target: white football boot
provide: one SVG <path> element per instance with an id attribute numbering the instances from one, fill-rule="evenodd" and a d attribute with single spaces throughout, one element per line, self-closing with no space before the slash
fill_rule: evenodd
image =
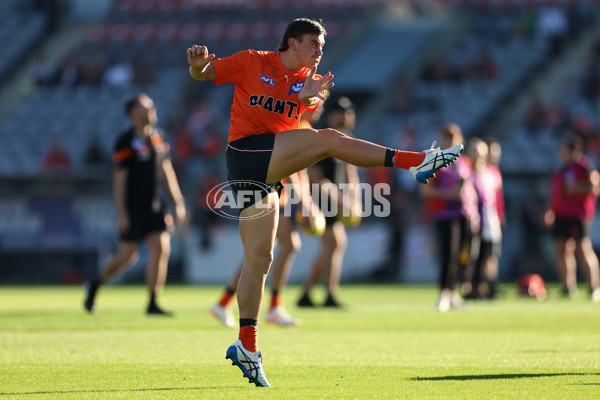
<path id="1" fill-rule="evenodd" d="M 235 319 L 233 314 L 232 307 L 224 307 L 216 303 L 209 309 L 209 313 L 215 318 L 221 322 L 221 324 L 227 327 L 234 328 L 236 327 Z"/>
<path id="2" fill-rule="evenodd" d="M 262 366 L 262 359 L 261 352 L 250 352 L 243 347 L 241 340 L 238 340 L 228 348 L 226 354 L 226 359 L 230 359 L 233 365 L 237 366 L 242 370 L 244 377 L 248 378 L 250 383 L 254 383 L 258 387 L 271 387 L 265 376 Z"/>
<path id="3" fill-rule="evenodd" d="M 283 326 L 298 326 L 301 324 L 301 320 L 292 316 L 287 312 L 283 306 L 277 306 L 268 311 L 266 318 L 266 322 Z"/>
<path id="4" fill-rule="evenodd" d="M 428 183 L 429 178 L 435 177 L 435 173 L 440 169 L 450 164 L 459 157 L 460 153 L 464 152 L 464 146 L 461 144 L 442 150 L 439 148 L 434 148 L 436 142 L 434 141 L 430 149 L 424 150 L 425 158 L 419 166 L 409 168 L 410 172 L 417 181 L 421 183 Z"/>

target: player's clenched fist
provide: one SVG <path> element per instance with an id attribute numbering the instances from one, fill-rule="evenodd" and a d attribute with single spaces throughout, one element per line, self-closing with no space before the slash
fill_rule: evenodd
<path id="1" fill-rule="evenodd" d="M 206 68 L 215 57 L 215 54 L 209 54 L 208 50 L 206 46 L 199 46 L 195 44 L 192 47 L 187 49 L 187 54 L 188 62 L 190 66 L 190 74 L 196 79 L 202 80 L 213 79 L 214 70 L 211 68 Z"/>

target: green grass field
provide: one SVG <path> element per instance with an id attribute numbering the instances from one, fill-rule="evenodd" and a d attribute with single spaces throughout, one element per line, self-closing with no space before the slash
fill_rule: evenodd
<path id="1" fill-rule="evenodd" d="M 406 398 L 419 399 L 599 399 L 600 395 L 600 305 L 590 303 L 583 289 L 575 300 L 560 299 L 557 288 L 551 289 L 549 298 L 544 303 L 515 297 L 513 286 L 504 287 L 505 297 L 499 301 L 472 304 L 467 311 L 456 311 L 442 314 L 435 311 L 436 289 L 432 286 L 372 285 L 342 287 L 340 297 L 348 306 L 345 310 L 298 309 L 292 304 L 299 293 L 299 287 L 290 287 L 285 293 L 289 311 L 304 320 L 300 328 L 282 328 L 261 323 L 259 342 L 263 355 L 265 372 L 273 388 L 256 388 L 243 379 L 240 371 L 224 358 L 226 348 L 237 339 L 237 331 L 222 327 L 208 315 L 207 309 L 220 293 L 222 287 L 170 285 L 162 296 L 163 305 L 178 312 L 172 319 L 148 318 L 143 312 L 147 296 L 144 287 L 114 286 L 103 288 L 98 297 L 99 314 L 91 317 L 82 311 L 83 290 L 79 287 L 0 287 L 0 399 L 212 399 L 235 398 L 314 399 L 330 398 L 375 399 Z"/>

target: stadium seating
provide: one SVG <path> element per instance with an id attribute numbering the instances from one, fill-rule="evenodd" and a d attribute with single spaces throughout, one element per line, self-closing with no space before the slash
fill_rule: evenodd
<path id="1" fill-rule="evenodd" d="M 296 1 L 240 1 L 225 3 L 214 1 L 201 2 L 178 0 L 131 0 L 115 2 L 104 20 L 89 27 L 86 40 L 64 60 L 64 69 L 70 61 L 76 62 L 78 78 L 71 84 L 62 85 L 58 76 L 50 85 L 38 87 L 7 119 L 0 121 L 0 139 L 7 143 L 7 158 L 0 163 L 0 174 L 34 174 L 40 172 L 40 161 L 52 142 L 58 140 L 66 146 L 76 167 L 82 164 L 82 146 L 98 135 L 108 152 L 115 136 L 127 124 L 122 112 L 122 105 L 126 98 L 142 90 L 147 91 L 156 101 L 162 126 L 168 123 L 174 107 L 184 95 L 186 90 L 185 49 L 195 42 L 201 42 L 221 55 L 229 54 L 246 48 L 275 49 L 286 24 L 301 12 Z M 328 44 L 344 35 L 344 24 L 360 18 L 375 7 L 359 2 L 332 2 L 324 7 L 318 2 L 306 2 L 314 6 L 312 13 L 328 20 L 329 33 Z M 199 88 L 194 97 L 211 96 L 225 132 L 229 111 L 226 98 L 231 89 Z M 106 87 L 106 70 L 116 65 L 133 70 L 133 82 L 123 87 Z M 10 10 L 7 2 L 2 2 L 3 9 Z M 186 105 L 189 110 L 194 105 Z"/>
<path id="2" fill-rule="evenodd" d="M 343 41 L 349 27 L 364 23 L 366 16 L 380 14 L 390 2 L 384 0 L 370 1 L 347 0 L 341 1 L 253 1 L 239 0 L 230 2 L 178 0 L 126 0 L 115 2 L 103 21 L 89 27 L 86 41 L 64 60 L 64 69 L 71 60 L 78 67 L 79 77 L 73 84 L 63 85 L 59 82 L 37 88 L 11 115 L 0 122 L 0 137 L 6 144 L 6 157 L 0 164 L 0 174 L 39 172 L 40 159 L 53 141 L 59 138 L 71 154 L 75 166 L 81 165 L 82 146 L 98 135 L 108 152 L 115 136 L 126 124 L 121 108 L 124 99 L 141 90 L 148 91 L 157 101 L 161 123 L 170 130 L 173 117 L 185 121 L 196 106 L 209 99 L 222 133 L 226 133 L 231 89 L 204 85 L 191 85 L 186 76 L 184 56 L 186 47 L 195 42 L 202 42 L 219 55 L 229 54 L 245 48 L 274 49 L 287 22 L 299 15 L 324 18 L 329 32 L 327 47 L 335 48 L 335 41 Z M 430 62 L 444 63 L 448 69 L 458 71 L 458 76 L 445 76 L 440 79 L 426 79 L 424 65 L 418 80 L 410 82 L 413 103 L 409 112 L 387 110 L 385 118 L 377 118 L 376 131 L 387 133 L 376 139 L 391 145 L 397 144 L 399 127 L 410 126 L 419 133 L 417 146 L 422 148 L 444 121 L 456 121 L 468 135 L 477 131 L 493 111 L 530 76 L 535 69 L 549 58 L 549 42 L 533 32 L 523 32 L 519 25 L 530 10 L 523 2 L 482 1 L 442 2 L 467 25 L 466 34 L 458 43 Z M 120 88 L 108 87 L 102 80 L 107 69 L 120 66 L 133 70 L 133 82 Z M 25 28 L 30 21 L 38 20 L 39 30 L 43 28 L 43 15 L 30 10 L 27 15 L 38 16 L 20 24 L 11 23 L 0 26 L 0 36 Z M 10 47 L 23 48 L 26 35 L 18 35 L 19 39 L 6 40 L 0 68 L 10 60 Z M 488 57 L 495 70 L 494 77 L 487 77 L 472 64 L 482 56 Z M 579 19 L 599 7 L 593 2 L 577 2 L 576 15 Z M 16 15 L 23 12 L 15 0 L 0 3 L 1 10 Z M 421 11 L 432 2 L 406 2 L 409 6 Z M 533 11 L 538 13 L 545 2 L 533 1 Z"/>
<path id="3" fill-rule="evenodd" d="M 2 24 L 0 24 L 0 40 L 2 43 L 0 50 L 0 82 L 7 77 L 17 66 L 20 61 L 27 55 L 27 51 L 42 35 L 48 24 L 48 16 L 44 13 L 33 8 L 29 7 L 29 1 L 23 0 L 3 0 L 0 4 L 0 15 L 2 15 Z"/>

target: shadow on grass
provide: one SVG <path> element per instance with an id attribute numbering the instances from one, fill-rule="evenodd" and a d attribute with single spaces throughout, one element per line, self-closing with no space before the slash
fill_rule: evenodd
<path id="1" fill-rule="evenodd" d="M 600 386 L 600 383 L 571 383 L 567 385 L 578 386 Z"/>
<path id="2" fill-rule="evenodd" d="M 565 376 L 579 376 L 600 375 L 600 373 L 544 373 L 532 374 L 525 373 L 521 374 L 494 374 L 472 375 L 454 375 L 434 377 L 418 377 L 410 378 L 407 380 L 420 381 L 456 381 L 479 380 L 511 379 L 520 379 L 544 377 Z"/>
<path id="3" fill-rule="evenodd" d="M 205 387 L 184 387 L 162 388 L 150 388 L 128 389 L 101 389 L 93 390 L 95 389 L 85 390 L 52 390 L 42 391 L 20 392 L 15 392 L 11 393 L 0 392 L 0 396 L 34 395 L 55 394 L 67 394 L 90 393 L 108 393 L 131 392 L 141 392 L 164 391 L 177 391 L 192 390 L 190 391 L 202 390 L 223 389 L 223 387 L 211 386 Z"/>

